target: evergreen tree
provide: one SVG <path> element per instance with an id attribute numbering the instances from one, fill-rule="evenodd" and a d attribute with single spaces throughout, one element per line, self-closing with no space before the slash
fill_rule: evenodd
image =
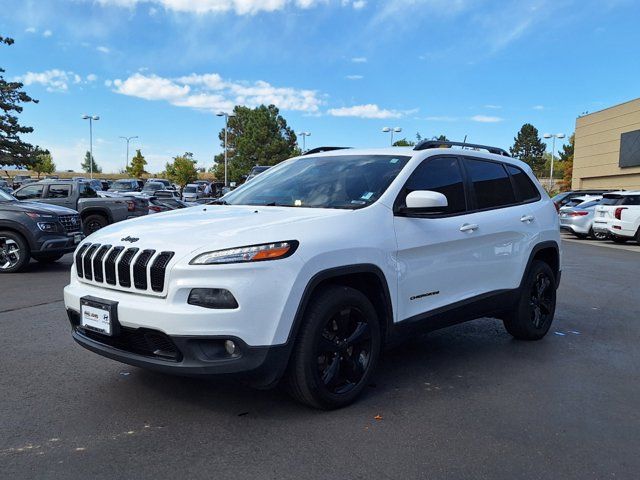
<path id="1" fill-rule="evenodd" d="M 543 156 L 547 146 L 542 142 L 537 129 L 532 125 L 526 122 L 522 127 L 514 139 L 514 145 L 509 149 L 512 156 L 526 163 L 531 167 L 535 174 L 539 176 L 544 173 L 544 160 Z"/>
<path id="2" fill-rule="evenodd" d="M 102 173 L 102 170 L 97 164 L 89 151 L 87 151 L 84 159 L 81 165 L 82 170 L 87 173 L 93 172 L 94 173 Z M 91 165 L 93 162 L 93 168 L 91 171 Z"/>
<path id="3" fill-rule="evenodd" d="M 574 157 L 575 141 L 575 134 L 572 134 L 569 139 L 569 142 L 562 147 L 563 150 L 559 153 L 559 160 L 564 166 L 564 173 L 562 182 L 560 183 L 560 187 L 563 191 L 570 190 L 572 187 L 573 161 Z"/>
<path id="4" fill-rule="evenodd" d="M 20 104 L 37 102 L 22 90 L 23 84 L 19 82 L 7 82 L 2 74 L 6 71 L 0 67 L 0 167 L 15 166 L 19 168 L 31 168 L 35 160 L 35 156 L 42 152 L 20 139 L 21 134 L 31 133 L 33 128 L 20 125 L 17 116 L 24 109 Z M 0 46 L 14 44 L 13 39 L 0 36 Z"/>
<path id="5" fill-rule="evenodd" d="M 135 178 L 140 178 L 143 174 L 147 173 L 144 168 L 147 164 L 147 162 L 142 154 L 140 149 L 136 149 L 136 154 L 131 160 L 130 165 L 126 169 L 126 173 Z"/>

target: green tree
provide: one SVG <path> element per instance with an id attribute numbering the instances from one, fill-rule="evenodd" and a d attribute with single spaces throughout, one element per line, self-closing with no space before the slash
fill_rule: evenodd
<path id="1" fill-rule="evenodd" d="M 136 149 L 136 154 L 131 160 L 130 164 L 126 169 L 126 173 L 131 176 L 135 178 L 140 178 L 143 174 L 147 173 L 144 168 L 147 164 L 147 162 L 142 154 L 140 149 Z"/>
<path id="2" fill-rule="evenodd" d="M 193 157 L 193 153 L 187 152 L 182 155 L 174 157 L 173 162 L 167 163 L 165 171 L 168 179 L 177 184 L 182 188 L 187 184 L 192 182 L 198 178 L 197 170 L 196 166 L 197 162 Z"/>
<path id="3" fill-rule="evenodd" d="M 568 144 L 563 145 L 562 150 L 559 154 L 559 161 L 564 167 L 564 173 L 562 182 L 560 184 L 560 188 L 564 191 L 572 189 L 572 182 L 573 166 L 575 143 L 575 134 L 571 134 Z"/>
<path id="4" fill-rule="evenodd" d="M 44 151 L 36 156 L 35 162 L 32 167 L 32 170 L 37 173 L 38 179 L 42 173 L 47 174 L 51 174 L 55 172 L 56 166 L 51 155 L 48 151 Z"/>
<path id="5" fill-rule="evenodd" d="M 95 157 L 93 157 L 89 151 L 87 151 L 84 159 L 81 165 L 82 170 L 87 173 L 93 172 L 94 173 L 102 173 L 102 169 L 99 167 L 95 161 Z M 93 163 L 93 168 L 91 167 Z"/>
<path id="6" fill-rule="evenodd" d="M 511 155 L 526 163 L 531 167 L 535 174 L 539 176 L 544 174 L 544 168 L 545 164 L 543 156 L 547 146 L 542 141 L 537 130 L 533 125 L 526 123 L 521 128 L 514 140 L 514 145 L 510 149 Z"/>
<path id="7" fill-rule="evenodd" d="M 393 143 L 393 146 L 414 146 L 415 144 L 416 143 L 405 138 L 403 138 L 398 140 Z"/>
<path id="8" fill-rule="evenodd" d="M 565 164 L 561 162 L 557 154 L 554 158 L 554 179 L 559 179 L 563 178 L 564 174 Z M 550 152 L 546 152 L 543 154 L 544 164 L 543 172 L 550 173 L 551 167 L 551 162 L 552 158 Z"/>
<path id="9" fill-rule="evenodd" d="M 6 71 L 0 67 L 0 167 L 15 166 L 19 168 L 31 168 L 35 160 L 35 156 L 42 152 L 20 139 L 20 135 L 33 132 L 33 128 L 20 125 L 17 116 L 24 110 L 20 104 L 39 102 L 29 96 L 22 90 L 23 84 L 19 82 L 7 82 L 2 74 Z M 14 43 L 13 39 L 0 36 L 0 45 L 10 45 Z"/>
<path id="10" fill-rule="evenodd" d="M 279 113 L 278 108 L 273 105 L 262 105 L 253 109 L 242 106 L 236 106 L 232 112 L 236 115 L 228 119 L 228 175 L 229 181 L 238 182 L 256 165 L 274 165 L 286 159 L 300 154 L 295 133 L 287 124 L 286 120 Z M 212 170 L 217 179 L 224 179 L 224 151 L 214 157 L 215 165 Z M 224 148 L 224 127 L 219 134 L 221 144 Z"/>

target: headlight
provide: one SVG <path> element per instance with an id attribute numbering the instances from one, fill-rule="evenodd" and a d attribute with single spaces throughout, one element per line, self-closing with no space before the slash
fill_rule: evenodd
<path id="1" fill-rule="evenodd" d="M 288 257 L 294 253 L 298 245 L 298 241 L 283 241 L 266 244 L 257 245 L 207 252 L 199 255 L 190 262 L 191 265 L 204 265 L 217 264 L 240 263 L 262 261 L 279 259 Z"/>
<path id="2" fill-rule="evenodd" d="M 39 222 L 38 221 L 37 225 L 40 230 L 46 232 L 56 232 L 57 228 L 55 223 Z"/>

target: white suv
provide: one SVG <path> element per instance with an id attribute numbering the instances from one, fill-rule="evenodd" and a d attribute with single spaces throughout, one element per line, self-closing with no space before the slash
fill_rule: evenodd
<path id="1" fill-rule="evenodd" d="M 593 227 L 594 231 L 605 233 L 616 243 L 623 243 L 629 240 L 634 240 L 640 244 L 640 191 L 621 191 L 617 192 L 604 194 L 601 202 L 595 209 Z"/>
<path id="2" fill-rule="evenodd" d="M 384 344 L 404 336 L 486 316 L 503 319 L 507 331 L 518 339 L 535 340 L 544 337 L 553 319 L 561 271 L 559 225 L 555 207 L 526 165 L 494 147 L 464 145 L 473 149 L 441 148 L 445 142 L 423 142 L 414 148 L 338 149 L 294 158 L 277 165 L 213 204 L 159 214 L 112 225 L 93 234 L 79 246 L 64 297 L 74 340 L 91 351 L 131 365 L 185 375 L 228 374 L 261 387 L 276 385 L 282 378 L 295 398 L 317 408 L 336 408 L 352 402 L 371 378 Z M 448 141 L 448 147 L 463 145 Z"/>

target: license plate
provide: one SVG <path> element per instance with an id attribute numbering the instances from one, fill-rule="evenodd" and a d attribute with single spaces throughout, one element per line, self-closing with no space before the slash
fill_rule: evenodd
<path id="1" fill-rule="evenodd" d="M 74 236 L 74 244 L 78 244 L 82 241 L 83 237 L 81 234 L 77 234 L 75 235 Z"/>
<path id="2" fill-rule="evenodd" d="M 116 314 L 117 302 L 104 301 L 93 297 L 83 297 L 81 300 L 81 306 L 80 325 L 85 329 L 105 335 L 112 336 L 114 332 L 114 326 Z"/>

